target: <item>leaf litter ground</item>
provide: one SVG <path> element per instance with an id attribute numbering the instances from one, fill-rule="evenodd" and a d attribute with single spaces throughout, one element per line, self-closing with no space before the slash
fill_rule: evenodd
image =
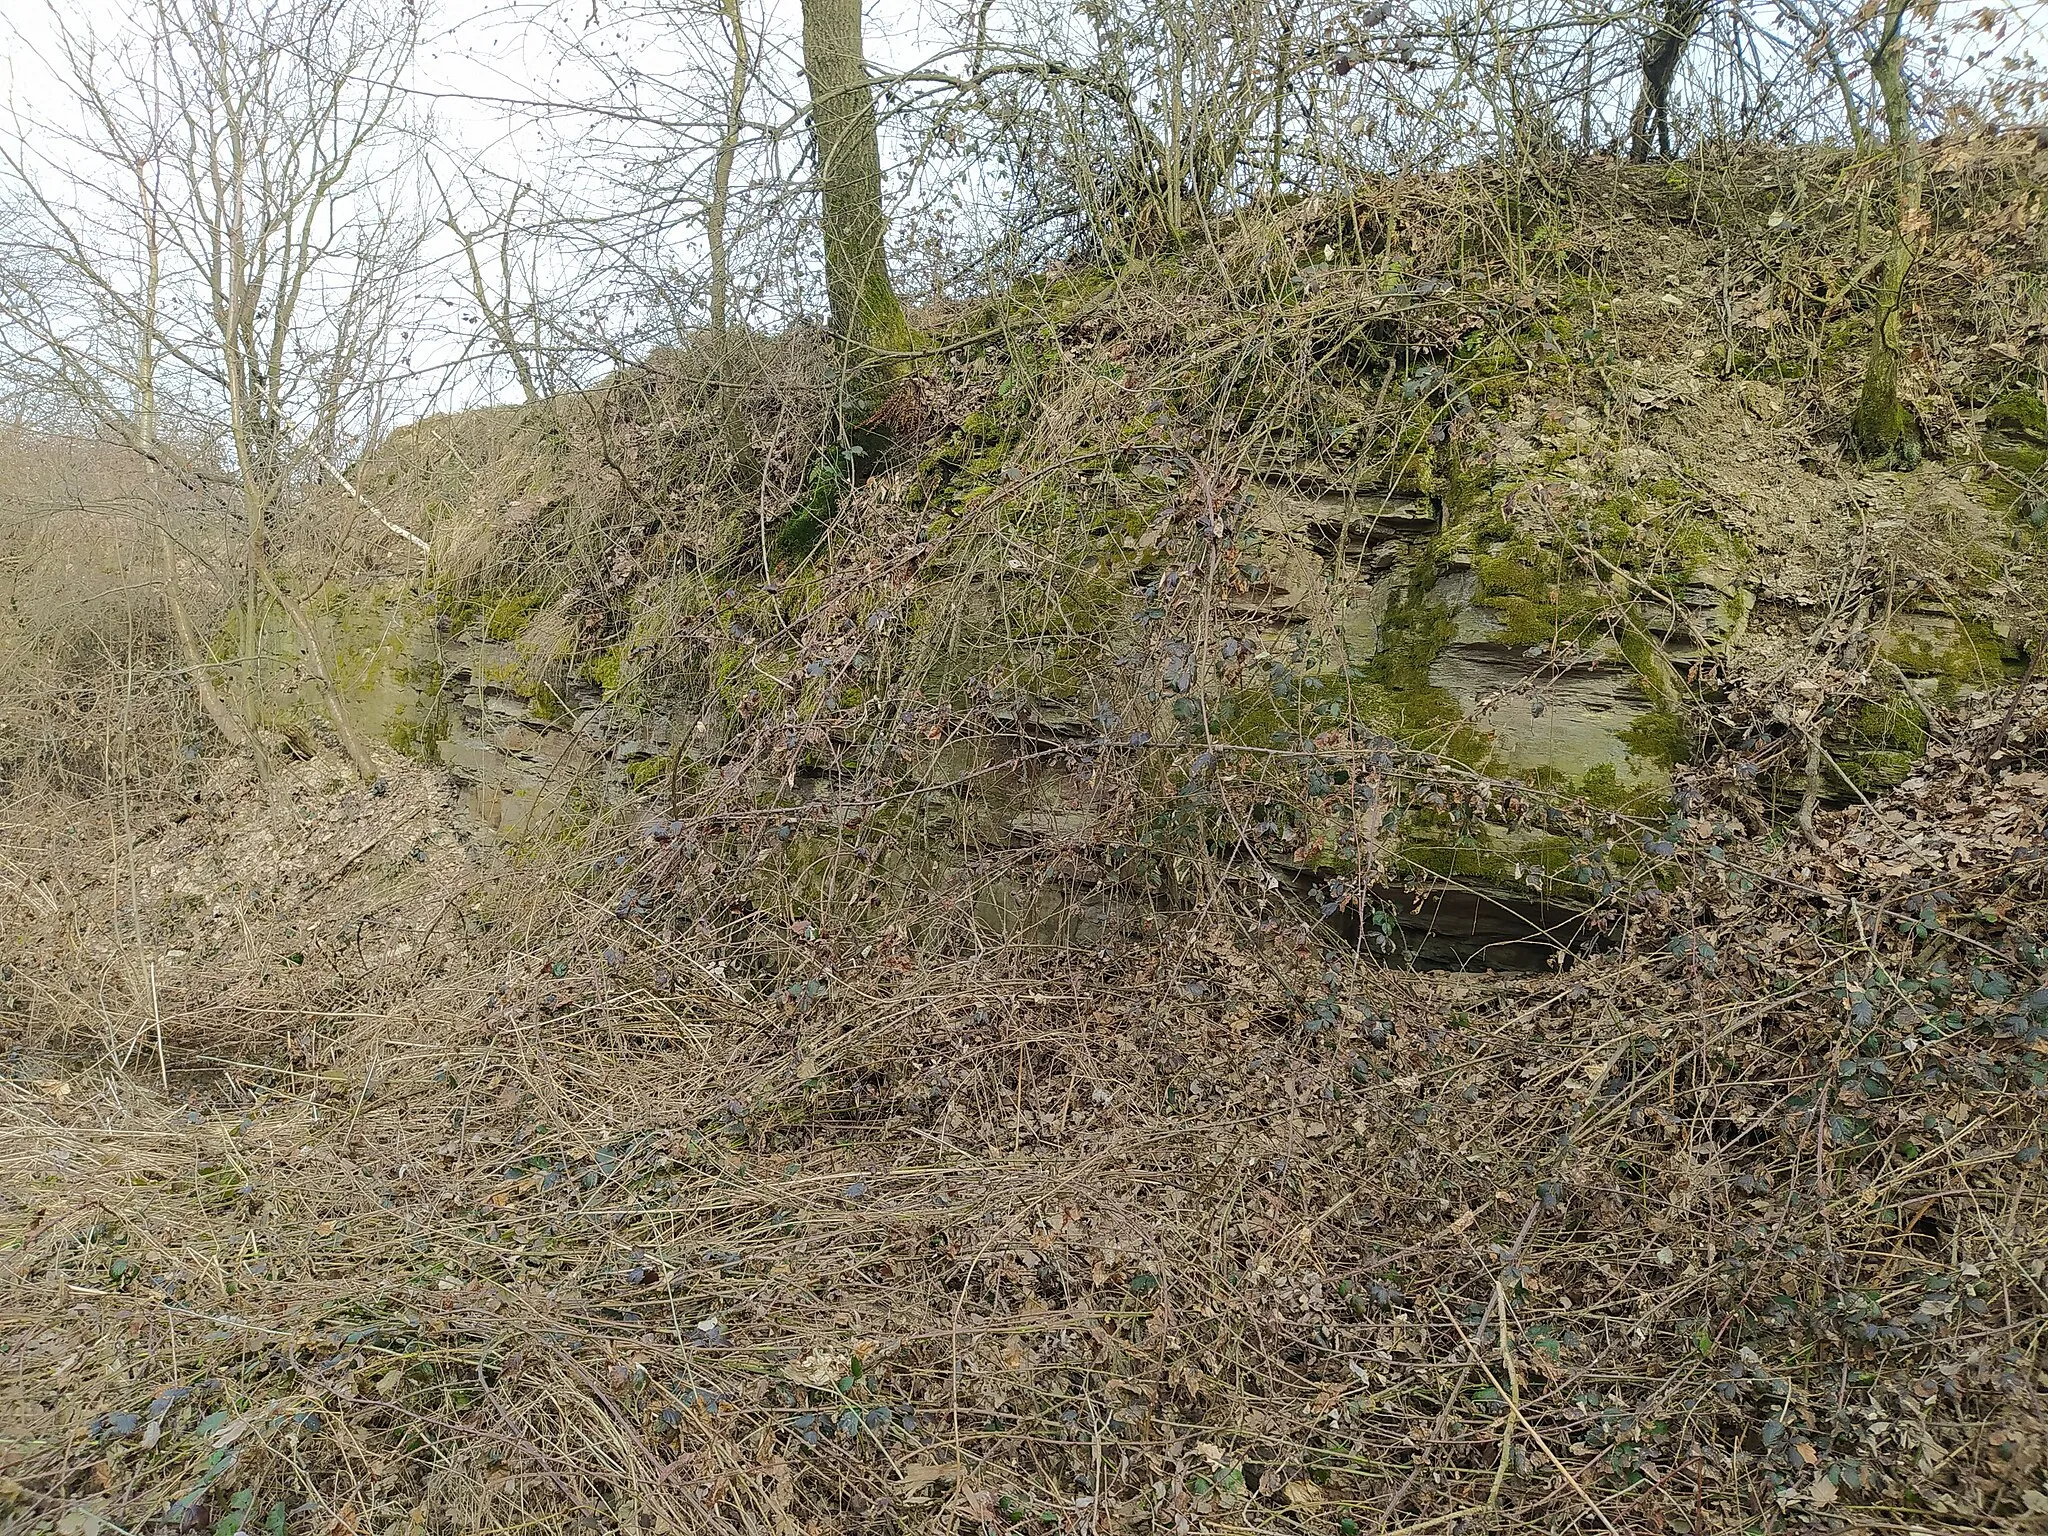
<path id="1" fill-rule="evenodd" d="M 953 961 L 815 936 L 818 986 L 757 995 L 703 931 L 659 929 L 529 866 L 518 876 L 473 847 L 433 776 L 397 764 L 376 794 L 313 762 L 261 813 L 230 791 L 153 835 L 183 879 L 146 887 L 148 910 L 192 935 L 156 980 L 162 1041 L 131 1041 L 125 1073 L 17 1049 L 0 1089 L 8 1525 L 21 1530 L 1486 1530 L 2035 1529 L 2044 1512 L 2044 1176 L 2048 690 L 2036 686 L 1950 720 L 1916 776 L 1874 804 L 1821 815 L 1811 842 L 1731 841 L 1705 812 L 1684 824 L 1680 879 L 1633 914 L 1624 946 L 1557 974 L 1505 977 L 1381 970 L 1272 922 L 1202 910 L 1113 956 L 1013 947 Z M 23 959 L 8 974 L 18 999 L 81 980 Z M 90 933 L 97 903 L 51 901 L 49 927 Z M 275 959 L 262 983 L 227 962 L 235 948 Z M 124 934 L 109 924 L 97 953 L 122 964 Z"/>

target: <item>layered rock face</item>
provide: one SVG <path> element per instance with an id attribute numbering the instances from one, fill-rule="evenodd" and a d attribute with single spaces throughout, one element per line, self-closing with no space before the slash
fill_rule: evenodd
<path id="1" fill-rule="evenodd" d="M 426 571 L 373 570 L 332 594 L 330 644 L 367 729 L 452 772 L 480 820 L 515 839 L 606 816 L 776 829 L 785 855 L 973 886 L 977 913 L 1072 940 L 1200 889 L 1199 863 L 1419 953 L 1462 924 L 1459 958 L 1540 953 L 1615 883 L 1643 879 L 1697 765 L 1718 758 L 1725 802 L 1756 829 L 1897 785 L 1924 752 L 1929 709 L 2021 674 L 2043 604 L 2041 403 L 2002 361 L 1964 346 L 1976 309 L 1921 317 L 1950 407 L 1922 402 L 1932 453 L 1910 473 L 1860 465 L 1842 451 L 1839 416 L 1857 357 L 1855 321 L 1774 276 L 1799 232 L 1796 176 L 1756 192 L 1749 285 L 1668 189 L 1598 220 L 1561 210 L 1547 269 L 1474 266 L 1471 207 L 1422 232 L 1395 209 L 1163 260 L 1053 277 L 950 321 L 976 340 L 911 378 L 888 408 L 894 445 L 874 464 L 818 448 L 825 418 L 798 340 L 730 384 L 706 358 L 656 359 L 573 401 L 416 428 L 361 471 L 434 539 Z"/>
<path id="2" fill-rule="evenodd" d="M 971 609 L 980 625 L 1031 582 L 1086 580 L 1053 600 L 1057 621 L 993 647 L 1031 686 L 999 691 L 966 666 L 928 667 L 884 714 L 810 686 L 838 663 L 804 660 L 810 641 L 765 644 L 727 614 L 753 677 L 717 687 L 711 667 L 654 681 L 661 636 L 578 660 L 547 637 L 553 603 L 500 599 L 463 615 L 414 599 L 381 608 L 376 644 L 364 644 L 361 601 L 334 632 L 367 727 L 448 768 L 480 821 L 511 839 L 620 805 L 688 814 L 706 778 L 736 782 L 754 805 L 826 807 L 873 789 L 873 749 L 924 708 L 947 722 L 931 752 L 899 762 L 897 784 L 945 796 L 944 835 L 919 856 L 952 867 L 1000 847 L 1103 854 L 1122 835 L 1105 813 L 1100 746 L 1112 736 L 1161 748 L 1312 757 L 1319 727 L 1383 742 L 1467 776 L 1593 806 L 1653 828 L 1729 679 L 1766 677 L 1783 695 L 1787 730 L 1811 716 L 1826 743 L 1823 796 L 1839 801 L 1898 782 L 1918 758 L 1925 707 L 2012 674 L 2025 660 L 1995 602 L 1957 603 L 1957 588 L 1887 594 L 1849 574 L 1937 541 L 1980 561 L 2007 535 L 1992 487 L 1959 465 L 1872 476 L 1812 453 L 1754 389 L 1669 368 L 1641 370 L 1609 414 L 1530 409 L 1473 425 L 1393 483 L 1358 485 L 1325 464 L 1241 477 L 1212 528 L 1191 525 L 1168 489 L 1134 535 L 1113 522 L 990 570 L 943 565 L 943 540 L 920 539 L 921 571 L 856 629 L 877 649 L 917 645 Z M 1482 817 L 1450 838 L 1419 820 L 1383 836 L 1372 863 L 1411 948 L 1427 957 L 1528 965 L 1573 934 L 1586 845 L 1604 838 Z M 984 920 L 1085 939 L 1131 912 L 1099 891 L 1081 919 L 1006 876 L 979 897 Z M 744 757 L 766 697 L 819 693 L 822 751 L 791 764 Z M 1273 867 L 1293 887 L 1353 875 L 1357 850 L 1306 834 Z M 1852 709 L 1822 709 L 1815 694 L 1848 654 L 1870 696 Z M 947 594 L 918 616 L 920 583 Z M 705 598 L 710 614 L 736 606 L 731 591 Z M 1199 587 L 1192 610 L 1168 608 Z"/>

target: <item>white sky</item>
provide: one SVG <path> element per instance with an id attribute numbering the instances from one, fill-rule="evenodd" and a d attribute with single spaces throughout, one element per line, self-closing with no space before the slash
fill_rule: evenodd
<path id="1" fill-rule="evenodd" d="M 584 31 L 593 16 L 605 28 L 622 12 L 646 8 L 645 2 L 628 8 L 606 0 L 427 0 L 426 45 L 417 61 L 415 82 L 451 150 L 460 146 L 507 175 L 517 176 L 530 148 L 505 106 L 508 101 L 574 101 L 591 99 L 592 83 L 567 68 L 535 17 L 542 14 L 569 31 Z M 34 115 L 57 108 L 46 62 L 53 12 L 112 36 L 132 0 L 11 0 L 0 17 L 0 102 Z M 921 0 L 874 0 L 868 7 L 867 47 L 871 62 L 881 67 L 902 66 L 929 57 L 942 37 Z M 1991 6 L 2020 18 L 2020 45 L 2037 55 L 2048 32 L 2048 0 L 1990 0 Z M 792 47 L 797 34 L 795 0 L 768 0 L 771 32 Z M 1956 18 L 1982 10 L 1985 0 L 1952 0 L 1944 7 Z"/>

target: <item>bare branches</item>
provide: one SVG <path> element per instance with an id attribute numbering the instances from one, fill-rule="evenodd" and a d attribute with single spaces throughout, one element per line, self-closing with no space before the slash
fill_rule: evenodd
<path id="1" fill-rule="evenodd" d="M 23 129 L 0 161 L 22 210 L 0 255 L 0 324 L 6 370 L 78 426 L 128 446 L 177 484 L 228 487 L 243 549 L 239 714 L 250 728 L 262 714 L 259 635 L 266 596 L 295 612 L 271 571 L 273 519 L 317 476 L 319 463 L 372 438 L 404 336 L 403 315 L 421 229 L 393 175 L 403 110 L 398 88 L 418 27 L 411 11 L 323 0 L 146 0 L 118 44 L 60 18 L 56 59 L 69 113 Z"/>

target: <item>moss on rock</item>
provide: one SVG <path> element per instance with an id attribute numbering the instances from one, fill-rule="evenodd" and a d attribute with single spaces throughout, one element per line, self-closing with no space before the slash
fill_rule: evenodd
<path id="1" fill-rule="evenodd" d="M 1617 735 L 1629 752 L 1668 771 L 1687 761 L 1694 748 L 1693 734 L 1682 716 L 1675 709 L 1660 705 L 1624 727 Z"/>
<path id="2" fill-rule="evenodd" d="M 1984 411 L 1984 426 L 1994 431 L 2033 437 L 2048 449 L 2048 403 L 2037 390 L 2021 388 L 2009 390 L 1995 399 Z"/>
<path id="3" fill-rule="evenodd" d="M 1944 694 L 1958 687 L 1986 686 L 2019 672 L 2022 665 L 1985 621 L 1948 615 L 1908 615 L 1902 616 L 1880 642 L 1879 655 L 1908 675 L 1935 680 Z"/>

